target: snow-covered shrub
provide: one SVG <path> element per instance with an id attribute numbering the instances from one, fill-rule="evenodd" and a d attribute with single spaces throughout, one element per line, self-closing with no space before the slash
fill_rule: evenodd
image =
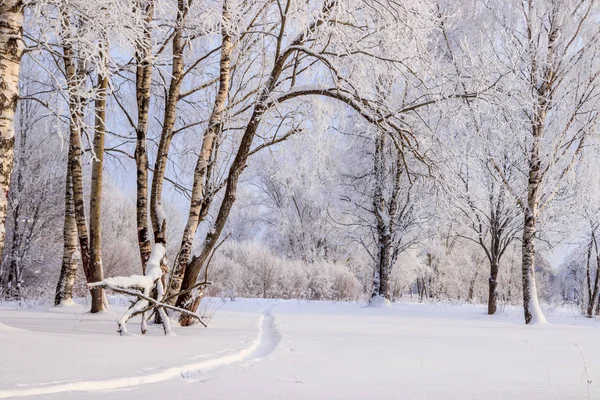
<path id="1" fill-rule="evenodd" d="M 256 242 L 232 242 L 224 245 L 215 256 L 209 266 L 209 280 L 214 282 L 207 292 L 211 296 L 240 297 L 282 298 L 287 299 L 294 298 L 314 300 L 354 300 L 360 297 L 362 290 L 362 285 L 346 265 L 339 263 L 316 261 L 312 263 L 289 259 L 276 255 L 268 249 Z"/>

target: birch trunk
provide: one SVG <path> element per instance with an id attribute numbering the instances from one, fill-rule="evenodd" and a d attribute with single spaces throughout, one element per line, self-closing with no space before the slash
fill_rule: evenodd
<path id="1" fill-rule="evenodd" d="M 522 276 L 524 315 L 526 324 L 535 323 L 547 323 L 540 308 L 535 279 L 535 237 L 539 212 L 539 207 L 542 177 L 542 169 L 540 155 L 547 114 L 551 100 L 553 86 L 556 76 L 555 48 L 560 35 L 555 6 L 554 2 L 547 32 L 547 53 L 541 82 L 537 75 L 540 67 L 535 59 L 531 60 L 530 81 L 530 86 L 532 97 L 534 101 L 532 109 L 532 124 L 531 128 L 532 140 L 529 162 L 527 193 L 527 201 L 524 208 L 524 221 L 522 243 Z M 529 50 L 533 58 L 539 49 L 535 47 L 535 39 L 531 36 L 533 31 L 532 24 L 537 24 L 538 21 L 527 19 L 530 46 Z M 533 16 L 533 2 L 529 2 L 529 19 Z"/>
<path id="2" fill-rule="evenodd" d="M 75 219 L 75 214 L 73 192 L 71 173 L 71 168 L 67 164 L 67 171 L 65 193 L 65 213 L 63 233 L 64 246 L 63 249 L 63 256 L 60 274 L 56 290 L 54 304 L 56 306 L 63 304 L 68 304 L 72 302 L 73 290 L 77 270 L 78 258 L 76 254 L 77 250 L 77 227 Z"/>
<path id="3" fill-rule="evenodd" d="M 106 104 L 106 94 L 108 86 L 108 77 L 104 76 L 98 76 L 98 89 L 97 98 L 95 102 L 95 131 L 93 147 L 96 159 L 93 160 L 92 169 L 90 196 L 90 263 L 92 282 L 103 280 L 103 270 L 101 252 L 101 210 L 104 148 L 105 132 Z M 96 290 L 93 296 L 99 296 L 103 300 L 103 294 L 101 290 L 93 289 Z"/>
<path id="4" fill-rule="evenodd" d="M 148 215 L 148 175 L 147 136 L 149 109 L 151 93 L 152 64 L 150 60 L 152 43 L 151 38 L 151 24 L 154 14 L 154 0 L 141 0 L 138 4 L 143 7 L 145 16 L 143 41 L 137 49 L 136 54 L 136 93 L 138 122 L 137 120 L 135 157 L 137 172 L 137 192 L 136 211 L 138 241 L 143 273 L 145 274 L 146 265 L 150 256 L 152 248 L 150 238 Z"/>
<path id="5" fill-rule="evenodd" d="M 78 94 L 84 84 L 84 69 L 82 65 L 76 66 L 74 53 L 71 44 L 63 45 L 64 56 L 65 74 L 69 91 L 70 132 L 69 155 L 69 164 L 71 171 L 75 214 L 81 258 L 84 271 L 88 284 L 102 280 L 102 271 L 94 271 L 90 261 L 90 253 L 89 238 L 86 220 L 82 165 L 82 150 L 81 135 L 83 127 L 83 109 L 82 100 Z M 90 289 L 91 297 L 91 312 L 96 313 L 103 310 L 103 289 L 99 288 Z M 69 35 L 69 25 L 68 16 L 62 15 L 63 29 Z"/>
<path id="6" fill-rule="evenodd" d="M 21 0 L 2 0 L 0 4 L 0 264 L 2 260 L 2 255 L 4 246 L 6 229 L 5 227 L 9 189 L 12 170 L 14 151 L 14 120 L 19 92 L 18 87 L 20 63 L 23 49 L 22 37 L 23 33 L 23 5 Z"/>
<path id="7" fill-rule="evenodd" d="M 531 152 L 529 167 L 529 173 L 527 195 L 527 207 L 524 211 L 524 224 L 522 240 L 522 279 L 523 295 L 524 315 L 526 324 L 535 323 L 545 323 L 546 321 L 540 308 L 536 286 L 535 275 L 535 239 L 539 202 L 539 194 L 541 179 L 540 173 L 541 165 L 539 157 L 539 152 L 541 143 L 541 125 L 534 126 L 534 139 Z"/>
<path id="8" fill-rule="evenodd" d="M 285 58 L 281 57 L 277 60 L 270 76 L 257 101 L 252 115 L 242 137 L 238 150 L 229 170 L 224 196 L 215 221 L 212 228 L 206 236 L 203 244 L 201 253 L 197 256 L 193 257 L 186 269 L 181 287 L 182 291 L 189 289 L 195 284 L 199 274 L 216 245 L 224 227 L 232 207 L 236 199 L 237 186 L 240 175 L 246 164 L 251 148 L 252 142 L 256 134 L 262 118 L 267 110 L 266 102 L 281 72 Z M 200 302 L 194 301 L 192 292 L 187 292 L 178 297 L 176 305 L 194 312 Z M 186 326 L 193 323 L 193 319 L 185 315 L 181 315 L 179 324 Z"/>
<path id="9" fill-rule="evenodd" d="M 179 252 L 176 258 L 169 285 L 168 296 L 175 296 L 180 290 L 187 265 L 189 261 L 193 244 L 193 240 L 201 218 L 201 213 L 206 207 L 208 189 L 207 184 L 209 166 L 215 146 L 215 140 L 218 135 L 229 92 L 230 68 L 231 51 L 233 47 L 230 35 L 227 26 L 222 26 L 222 41 L 220 63 L 219 87 L 207 129 L 204 135 L 194 174 L 194 179 L 188 218 L 184 231 Z M 226 0 L 223 7 L 223 21 L 229 21 L 230 16 Z M 173 297 L 172 303 L 177 299 Z"/>
<path id="10" fill-rule="evenodd" d="M 152 182 L 152 190 L 150 208 L 150 215 L 155 242 L 158 243 L 166 244 L 166 222 L 162 208 L 162 190 L 170 146 L 173 136 L 173 130 L 176 118 L 177 106 L 180 95 L 180 91 L 184 68 L 184 59 L 183 55 L 184 51 L 183 30 L 186 15 L 189 8 L 189 4 L 188 0 L 178 0 L 178 12 L 175 32 L 172 43 L 172 77 L 170 83 L 167 97 L 160 141 L 157 152 Z"/>
<path id="11" fill-rule="evenodd" d="M 206 236 L 203 245 L 201 253 L 197 257 L 193 257 L 186 269 L 181 287 L 182 291 L 191 288 L 196 282 L 198 276 L 215 246 L 223 230 L 228 217 L 236 198 L 237 184 L 241 173 L 245 166 L 252 143 L 262 117 L 266 111 L 265 102 L 272 88 L 271 88 L 266 95 L 260 97 L 252 116 L 247 126 L 241 141 L 235 158 L 229 170 L 225 192 L 218 214 L 212 228 Z M 194 312 L 199 302 L 193 301 L 192 293 L 188 292 L 178 297 L 176 305 Z M 180 316 L 180 324 L 184 326 L 190 325 L 194 320 L 184 315 Z"/>

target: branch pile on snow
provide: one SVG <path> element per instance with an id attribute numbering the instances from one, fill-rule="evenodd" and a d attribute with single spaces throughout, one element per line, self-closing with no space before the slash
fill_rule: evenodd
<path id="1" fill-rule="evenodd" d="M 147 264 L 146 275 L 140 275 L 120 276 L 108 278 L 98 282 L 88 284 L 88 288 L 99 287 L 109 289 L 115 292 L 133 296 L 137 298 L 118 322 L 118 331 L 122 336 L 128 333 L 126 323 L 129 319 L 138 314 L 142 314 L 141 331 L 144 335 L 147 331 L 147 312 L 155 309 L 159 314 L 162 322 L 165 335 L 173 335 L 169 319 L 164 309 L 171 309 L 188 315 L 198 320 L 202 325 L 207 326 L 198 314 L 166 303 L 164 287 L 161 278 L 165 272 L 161 267 L 165 262 L 166 252 L 165 247 L 161 244 L 157 243 L 153 247 L 150 257 Z M 150 295 L 153 288 L 156 288 L 157 297 L 160 301 L 152 298 Z M 209 284 L 204 282 L 200 284 Z"/>

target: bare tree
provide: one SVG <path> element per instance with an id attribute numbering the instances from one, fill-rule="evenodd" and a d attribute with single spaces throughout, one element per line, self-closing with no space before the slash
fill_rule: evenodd
<path id="1" fill-rule="evenodd" d="M 190 202 L 190 208 L 187 223 L 185 227 L 180 247 L 169 283 L 168 295 L 174 297 L 180 291 L 183 278 L 192 249 L 193 241 L 200 220 L 206 215 L 212 196 L 208 195 L 210 189 L 207 184 L 213 166 L 211 162 L 216 139 L 222 126 L 222 121 L 229 92 L 230 70 L 230 59 L 233 46 L 228 24 L 231 18 L 227 0 L 223 3 L 221 55 L 219 70 L 219 88 L 215 98 L 213 110 L 209 120 L 207 129 L 204 134 L 200 151 L 194 172 L 194 182 Z"/>
<path id="2" fill-rule="evenodd" d="M 7 201 L 13 162 L 14 130 L 14 119 L 19 94 L 18 89 L 20 63 L 23 50 L 23 5 L 21 0 L 8 0 L 0 2 L 0 85 L 2 92 L 0 99 L 0 220 L 0 261 L 1 263 L 6 231 L 5 225 L 7 208 Z"/>
<path id="3" fill-rule="evenodd" d="M 288 33 L 289 26 L 287 22 L 292 10 L 289 2 L 278 6 L 280 20 L 275 25 L 275 30 L 272 61 L 267 65 L 260 67 L 268 72 L 257 89 L 251 94 L 256 94 L 245 108 L 252 111 L 243 126 L 243 133 L 233 160 L 228 168 L 225 190 L 218 212 L 206 235 L 198 253 L 191 258 L 185 270 L 182 286 L 184 291 L 194 286 L 200 272 L 205 267 L 218 242 L 236 198 L 237 187 L 240 175 L 245 167 L 249 156 L 253 153 L 252 144 L 266 115 L 273 109 L 288 101 L 318 96 L 336 100 L 354 110 L 369 123 L 379 126 L 389 134 L 397 135 L 398 140 L 408 143 L 410 134 L 399 116 L 439 100 L 443 95 L 425 100 L 421 98 L 408 100 L 397 108 L 388 110 L 378 102 L 361 96 L 351 82 L 340 74 L 335 62 L 331 57 L 336 56 L 349 61 L 357 54 L 365 54 L 360 52 L 341 55 L 334 49 L 330 49 L 329 39 L 334 40 L 327 28 L 333 26 L 335 30 L 349 28 L 348 36 L 353 34 L 368 38 L 372 34 L 338 22 L 340 16 L 335 13 L 346 11 L 334 1 L 326 1 L 315 17 L 300 33 Z M 326 69 L 333 77 L 330 85 L 316 86 L 295 86 L 297 81 L 316 64 Z M 190 291 L 178 297 L 176 305 L 192 310 L 198 306 L 200 297 L 195 297 Z M 185 326 L 193 321 L 183 315 L 180 321 Z M 367 52 L 366 57 L 371 60 L 377 60 L 371 53 Z M 404 12 L 404 8 L 398 8 L 396 12 Z M 283 87 L 290 87 L 286 91 Z"/>
<path id="4" fill-rule="evenodd" d="M 90 261 L 93 278 L 92 282 L 103 280 L 103 272 L 101 240 L 101 213 L 104 157 L 104 147 L 106 124 L 105 125 L 106 113 L 106 100 L 109 78 L 105 75 L 99 74 L 98 78 L 97 91 L 95 105 L 95 131 L 93 145 L 93 149 L 94 155 L 92 167 L 90 195 L 90 222 L 89 226 L 90 236 Z M 100 292 L 99 296 L 104 295 Z"/>
<path id="5" fill-rule="evenodd" d="M 593 2 L 582 2 L 576 5 L 575 14 L 567 2 L 553 1 L 544 6 L 529 0 L 523 8 L 528 42 L 527 48 L 530 96 L 532 102 L 526 111 L 531 124 L 530 135 L 528 181 L 526 200 L 522 204 L 524 211 L 524 221 L 522 243 L 522 272 L 525 323 L 545 321 L 538 304 L 535 279 L 535 239 L 540 212 L 552 201 L 558 188 L 575 163 L 590 129 L 595 124 L 596 116 L 587 114 L 588 107 L 595 98 L 600 68 L 596 61 L 598 49 L 598 35 L 587 36 L 588 26 L 593 25 Z M 572 103 L 567 105 L 557 96 L 571 85 L 581 81 L 585 82 L 578 92 L 571 99 Z M 562 161 L 563 166 L 552 182 L 553 190 L 544 197 L 542 191 L 544 183 L 554 171 L 552 167 Z M 563 120 L 559 125 L 549 117 L 549 113 L 564 109 Z M 550 132 L 559 142 L 550 146 L 547 139 Z M 579 65 L 591 60 L 594 64 L 591 69 Z M 584 45 L 574 45 L 582 40 Z M 549 151 L 550 157 L 544 157 Z"/>
<path id="6" fill-rule="evenodd" d="M 148 166 L 147 143 L 148 122 L 150 106 L 152 76 L 153 66 L 150 58 L 152 54 L 152 34 L 151 25 L 154 15 L 154 0 L 140 0 L 135 5 L 143 11 L 143 38 L 138 44 L 135 55 L 136 65 L 136 89 L 137 111 L 136 140 L 135 156 L 136 166 L 137 199 L 136 206 L 138 241 L 142 265 L 142 271 L 145 272 L 145 267 L 151 252 L 151 244 L 148 215 Z"/>

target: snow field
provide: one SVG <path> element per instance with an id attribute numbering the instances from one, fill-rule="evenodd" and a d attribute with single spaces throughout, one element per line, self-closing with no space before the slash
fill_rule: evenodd
<path id="1" fill-rule="evenodd" d="M 213 300 L 219 309 L 208 328 L 176 328 L 176 337 L 160 336 L 160 327 L 152 327 L 149 336 L 119 337 L 114 331 L 118 312 L 96 316 L 73 313 L 73 309 L 49 310 L 0 310 L 0 337 L 4 343 L 16 343 L 8 348 L 8 357 L 0 365 L 0 397 L 28 395 L 44 399 L 122 399 L 125 387 L 129 399 L 196 398 L 200 392 L 203 399 L 509 399 L 592 399 L 600 397 L 600 390 L 595 387 L 600 380 L 599 321 L 576 316 L 568 310 L 546 311 L 550 325 L 526 326 L 522 323 L 522 309 L 510 308 L 500 315 L 485 316 L 485 306 L 429 304 L 393 304 L 391 308 L 373 308 L 354 303 L 242 300 L 220 304 L 221 300 Z M 138 329 L 132 321 L 130 331 Z M 5 326 L 27 330 L 15 331 Z"/>

